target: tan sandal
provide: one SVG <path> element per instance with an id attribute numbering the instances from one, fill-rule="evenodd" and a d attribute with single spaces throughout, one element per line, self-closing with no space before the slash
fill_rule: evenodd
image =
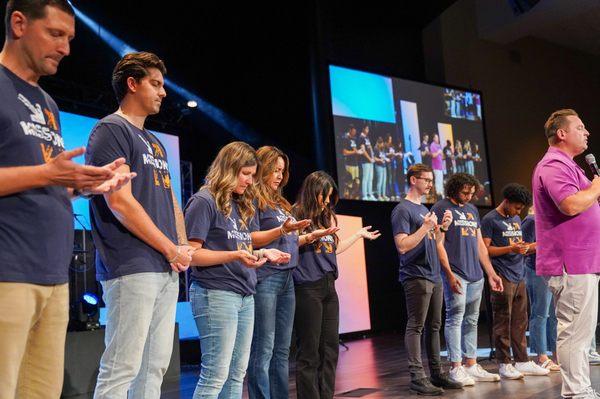
<path id="1" fill-rule="evenodd" d="M 551 360 L 552 359 L 547 359 L 547 360 L 540 364 L 539 365 L 543 368 L 550 370 L 552 372 L 558 372 L 561 370 L 560 365 L 558 365 Z"/>

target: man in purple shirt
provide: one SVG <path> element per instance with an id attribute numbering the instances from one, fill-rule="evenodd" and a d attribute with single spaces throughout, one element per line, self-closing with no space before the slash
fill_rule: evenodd
<path id="1" fill-rule="evenodd" d="M 433 170 L 434 180 L 434 184 L 436 195 L 441 196 L 441 198 L 444 198 L 444 191 L 443 170 L 444 166 L 442 154 L 442 148 L 440 144 L 439 134 L 434 134 L 432 143 L 430 145 L 429 149 L 431 156 L 431 165 Z"/>
<path id="2" fill-rule="evenodd" d="M 534 195 L 537 244 L 536 270 L 538 275 L 544 275 L 555 300 L 558 323 L 557 353 L 563 379 L 561 395 L 567 398 L 597 398 L 590 384 L 589 367 L 587 356 L 588 347 L 594 333 L 597 320 L 598 286 L 600 267 L 600 250 L 597 241 L 600 236 L 600 208 L 598 202 L 600 195 L 600 178 L 596 176 L 592 182 L 586 176 L 582 169 L 572 159 L 586 150 L 589 133 L 575 111 L 569 108 L 553 112 L 545 124 L 545 132 L 550 148 L 535 168 L 532 184 Z"/>

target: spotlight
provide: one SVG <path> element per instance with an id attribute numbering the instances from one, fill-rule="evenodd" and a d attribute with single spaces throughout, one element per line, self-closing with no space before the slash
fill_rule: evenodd
<path id="1" fill-rule="evenodd" d="M 168 89 L 173 91 L 183 98 L 188 100 L 188 108 L 197 108 L 217 124 L 240 140 L 255 144 L 262 142 L 259 134 L 225 112 L 188 90 L 172 81 L 168 78 L 164 78 L 165 85 Z M 108 45 L 121 56 L 136 51 L 133 47 L 129 45 L 71 4 L 77 17 Z M 195 105 L 189 105 L 192 101 Z"/>
<path id="2" fill-rule="evenodd" d="M 198 104 L 197 102 L 193 100 L 189 100 L 187 103 L 187 107 L 191 108 L 195 108 L 199 105 Z"/>
<path id="3" fill-rule="evenodd" d="M 77 301 L 72 308 L 72 312 L 69 329 L 71 331 L 88 331 L 100 329 L 99 316 L 99 307 L 98 309 L 99 299 L 95 294 L 86 291 Z"/>

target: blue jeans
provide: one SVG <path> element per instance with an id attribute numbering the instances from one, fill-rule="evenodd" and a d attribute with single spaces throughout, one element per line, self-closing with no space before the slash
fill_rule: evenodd
<path id="1" fill-rule="evenodd" d="M 448 353 L 448 358 L 450 362 L 461 362 L 463 357 L 473 359 L 477 359 L 477 327 L 479 315 L 479 310 L 484 283 L 484 279 L 474 282 L 469 282 L 455 274 L 455 277 L 460 280 L 462 287 L 462 294 L 457 294 L 451 291 L 449 284 L 444 273 L 442 273 L 446 311 L 445 329 L 444 331 Z"/>
<path id="2" fill-rule="evenodd" d="M 535 270 L 525 266 L 525 280 L 530 303 L 531 312 L 529 321 L 530 343 L 530 350 L 538 355 L 545 354 L 549 351 L 556 352 L 557 327 L 557 321 L 553 299 L 544 277 L 536 275 Z"/>
<path id="3" fill-rule="evenodd" d="M 295 308 L 295 295 L 292 271 L 288 270 L 274 274 L 257 284 L 255 297 L 255 317 L 254 332 L 248 369 L 248 391 L 250 399 L 267 398 L 288 398 L 289 372 L 289 355 Z"/>
<path id="4" fill-rule="evenodd" d="M 221 290 L 207 289 L 203 288 L 193 281 L 190 288 L 190 299 L 193 313 L 199 333 L 201 349 L 201 371 L 198 383 L 194 392 L 193 399 L 238 399 L 242 397 L 243 382 L 248 363 L 254 322 L 254 299 L 252 295 L 244 296 L 234 292 Z"/>
<path id="5" fill-rule="evenodd" d="M 141 273 L 124 276 L 101 282 L 103 289 L 103 298 L 107 308 L 107 321 L 105 335 L 106 347 L 101 359 L 99 373 L 94 395 L 95 399 L 160 399 L 162 380 L 171 359 L 175 320 L 176 307 L 179 289 L 178 273 L 168 273 Z"/>
<path id="6" fill-rule="evenodd" d="M 361 165 L 362 173 L 361 179 L 361 184 L 362 198 L 364 199 L 373 195 L 373 163 L 364 163 Z"/>
<path id="7" fill-rule="evenodd" d="M 376 183 L 376 193 L 378 197 L 378 199 L 385 195 L 386 182 L 387 176 L 386 166 L 384 165 L 377 165 L 379 164 L 375 165 Z"/>

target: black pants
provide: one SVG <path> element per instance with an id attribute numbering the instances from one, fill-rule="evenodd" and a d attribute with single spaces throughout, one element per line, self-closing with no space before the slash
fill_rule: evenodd
<path id="1" fill-rule="evenodd" d="M 403 286 L 406 298 L 407 315 L 408 317 L 405 335 L 405 346 L 408 352 L 408 364 L 412 380 L 426 377 L 421 358 L 421 345 L 423 329 L 425 329 L 425 344 L 428 356 L 430 373 L 434 375 L 441 373 L 440 346 L 441 312 L 443 297 L 443 286 L 441 282 L 437 284 L 421 277 L 404 281 Z"/>
<path id="2" fill-rule="evenodd" d="M 296 358 L 296 383 L 298 399 L 329 399 L 333 398 L 339 349 L 339 302 L 334 283 L 335 279 L 332 273 L 328 273 L 321 280 L 295 286 L 296 300 L 295 326 L 297 347 Z"/>

